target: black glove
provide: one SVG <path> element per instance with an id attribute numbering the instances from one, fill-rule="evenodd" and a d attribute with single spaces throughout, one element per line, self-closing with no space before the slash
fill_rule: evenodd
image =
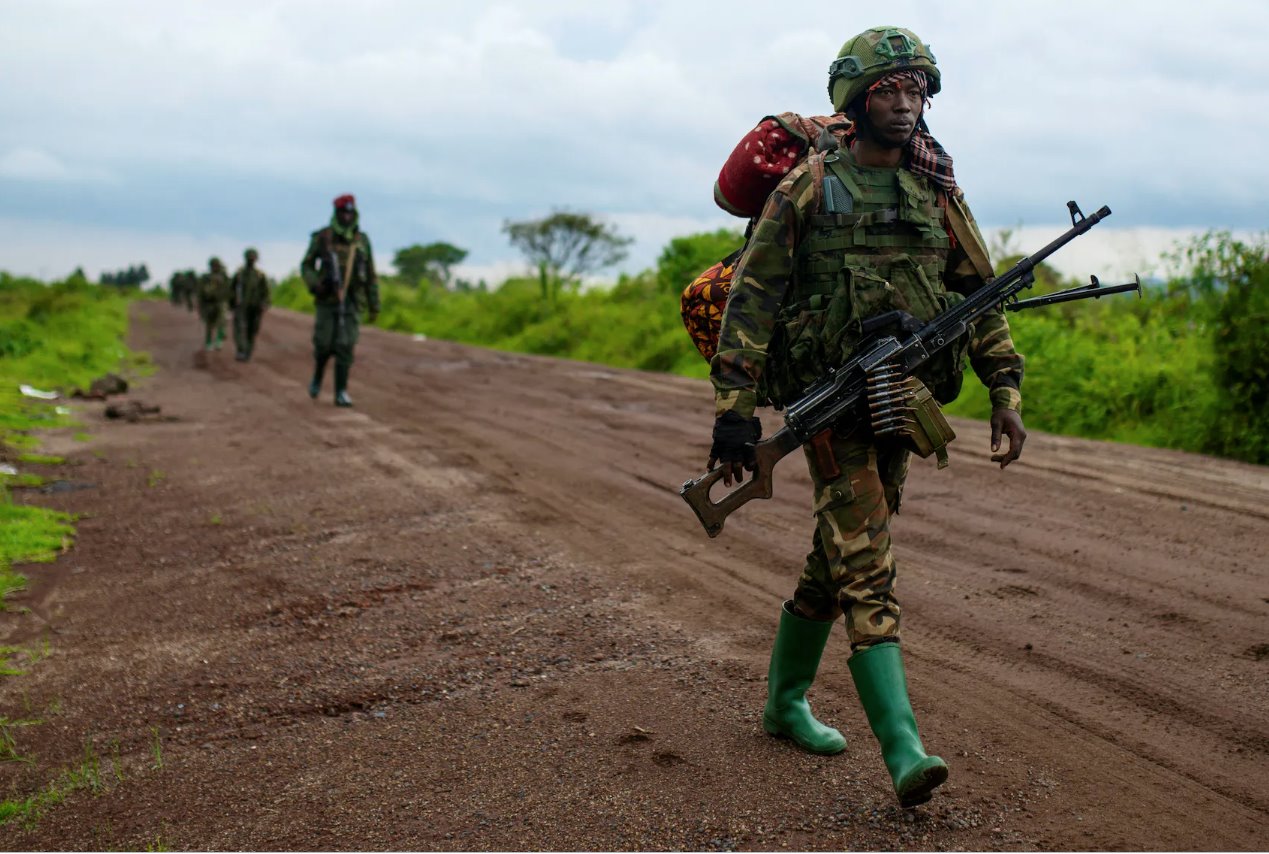
<path id="1" fill-rule="evenodd" d="M 710 452 L 710 458 L 723 463 L 741 462 L 747 470 L 753 470 L 756 464 L 756 458 L 753 446 L 761 437 L 762 433 L 759 417 L 745 418 L 733 411 L 727 411 L 717 418 L 713 430 L 713 442 Z"/>

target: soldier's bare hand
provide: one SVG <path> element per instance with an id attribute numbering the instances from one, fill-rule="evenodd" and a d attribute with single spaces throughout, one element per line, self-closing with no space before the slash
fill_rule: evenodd
<path id="1" fill-rule="evenodd" d="M 734 461 L 721 463 L 723 485 L 731 487 L 733 480 L 738 484 L 744 482 L 744 472 L 746 468 L 742 462 Z M 712 471 L 718 462 L 717 458 L 711 456 L 707 464 L 707 471 Z"/>
<path id="2" fill-rule="evenodd" d="M 1002 435 L 1009 439 L 1009 450 L 1004 453 L 992 453 L 991 461 L 1000 463 L 1002 469 L 1020 457 L 1027 434 L 1019 413 L 1007 408 L 994 411 L 991 418 L 991 450 L 995 452 L 1000 451 Z"/>

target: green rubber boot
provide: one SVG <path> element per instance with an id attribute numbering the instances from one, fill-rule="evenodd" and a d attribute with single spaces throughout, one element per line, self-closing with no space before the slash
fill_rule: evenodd
<path id="1" fill-rule="evenodd" d="M 836 754 L 846 749 L 846 740 L 838 730 L 823 724 L 814 718 L 805 696 L 815 677 L 823 651 L 834 622 L 807 620 L 795 614 L 790 601 L 784 603 L 770 661 L 768 679 L 768 697 L 763 714 L 763 727 L 769 734 L 789 738 L 805 750 L 820 754 Z"/>
<path id="2" fill-rule="evenodd" d="M 347 385 L 350 369 L 350 367 L 336 362 L 335 369 L 335 405 L 341 407 L 349 407 L 353 406 L 352 400 L 347 393 Z"/>
<path id="3" fill-rule="evenodd" d="M 311 399 L 316 399 L 320 393 L 321 388 L 327 362 L 327 358 L 323 357 L 319 357 L 315 359 L 315 368 L 313 377 L 308 387 L 308 393 Z"/>
<path id="4" fill-rule="evenodd" d="M 889 771 L 901 806 L 910 807 L 929 801 L 934 789 L 947 780 L 949 768 L 941 758 L 927 755 L 922 746 L 908 695 L 905 673 L 899 643 L 887 642 L 868 647 L 854 654 L 847 662 L 871 727 L 881 747 L 884 760 Z"/>

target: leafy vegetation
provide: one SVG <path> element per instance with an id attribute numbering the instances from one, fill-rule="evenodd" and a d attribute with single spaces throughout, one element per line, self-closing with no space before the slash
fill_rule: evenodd
<path id="1" fill-rule="evenodd" d="M 1121 296 L 1036 309 L 1009 315 L 1014 341 L 1027 358 L 1023 411 L 1029 426 L 1049 432 L 1215 454 L 1257 463 L 1269 463 L 1269 339 L 1265 335 L 1269 313 L 1269 261 L 1267 235 L 1246 244 L 1221 231 L 1197 237 L 1170 257 L 1178 273 L 1161 286 L 1147 286 L 1141 300 Z M 947 409 L 954 414 L 985 419 L 989 413 L 986 395 L 968 381 L 959 399 Z M 1036 288 L 1041 293 L 1073 284 L 1050 277 Z"/>
<path id="2" fill-rule="evenodd" d="M 1051 432 L 1206 453 L 1269 464 L 1269 240 L 1269 234 L 1244 243 L 1223 232 L 1210 232 L 1182 247 L 1169 258 L 1176 273 L 1166 282 L 1146 286 L 1142 299 L 1120 295 L 1009 314 L 1015 341 L 1027 358 L 1024 403 L 1028 427 Z M 655 270 L 621 278 L 612 288 L 564 292 L 545 300 L 534 279 L 514 279 L 489 292 L 451 293 L 436 288 L 416 290 L 385 283 L 381 326 L 494 348 L 588 360 L 611 365 L 707 377 L 708 370 L 679 324 L 678 294 L 693 277 L 740 245 L 739 233 L 722 230 L 675 238 L 664 248 Z M 990 414 L 987 396 L 971 377 L 949 413 L 984 419 Z M 311 301 L 297 280 L 281 286 L 278 303 L 308 310 Z M 1033 294 L 1073 285 L 1042 264 Z M 1017 259 L 1005 252 L 1001 269 Z"/>
<path id="3" fill-rule="evenodd" d="M 610 225 L 600 222 L 587 213 L 557 211 L 549 216 L 536 220 L 504 222 L 503 229 L 512 245 L 522 252 L 530 265 L 536 269 L 543 298 L 553 301 L 561 289 L 577 289 L 585 275 L 610 266 L 624 259 L 633 238 L 621 235 Z"/>
<path id="4" fill-rule="evenodd" d="M 45 390 L 87 387 L 93 379 L 127 362 L 134 370 L 146 367 L 146 359 L 128 353 L 122 342 L 127 325 L 127 299 L 117 288 L 92 285 L 81 274 L 52 285 L 0 273 L 0 437 L 5 457 L 16 457 L 19 463 L 56 464 L 61 459 L 13 451 L 30 449 L 39 442 L 30 431 L 72 425 L 64 412 L 44 401 L 28 398 L 19 391 L 22 384 Z M 23 588 L 26 579 L 11 570 L 14 562 L 50 562 L 70 541 L 73 531 L 69 515 L 35 506 L 14 504 L 7 487 L 36 485 L 39 476 L 25 473 L 0 479 L 0 608 L 7 594 Z"/>
<path id="5" fill-rule="evenodd" d="M 110 272 L 103 272 L 100 278 L 101 284 L 122 288 L 139 288 L 151 279 L 146 264 L 128 266 L 128 268 Z"/>
<path id="6" fill-rule="evenodd" d="M 420 284 L 426 281 L 434 282 L 446 287 L 450 285 L 452 267 L 462 262 L 469 255 L 466 250 L 445 242 L 435 242 L 425 245 L 415 244 L 397 251 L 393 257 L 393 265 L 397 272 L 398 278 L 407 284 Z"/>

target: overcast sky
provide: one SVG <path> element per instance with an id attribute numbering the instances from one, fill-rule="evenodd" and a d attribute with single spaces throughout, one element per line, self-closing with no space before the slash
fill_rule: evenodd
<path id="1" fill-rule="evenodd" d="M 1034 250 L 1062 226 L 1067 198 L 1090 210 L 1107 203 L 1115 213 L 1062 268 L 1098 264 L 1103 274 L 1143 268 L 1180 235 L 1209 228 L 1259 230 L 1269 225 L 1269 2 L 1238 2 L 887 2 L 871 15 L 862 3 L 525 0 L 513 3 L 275 0 L 180 2 L 173 0 L 0 0 L 0 269 L 52 277 L 81 264 L 91 273 L 144 260 L 162 277 L 178 266 L 202 266 L 213 252 L 237 265 L 244 245 L 259 246 L 264 268 L 278 276 L 297 266 L 309 233 L 327 221 L 333 196 L 354 192 L 381 265 L 401 246 L 443 240 L 471 250 L 466 274 L 498 280 L 522 265 L 500 230 L 504 220 L 539 217 L 560 206 L 599 214 L 638 240 L 623 271 L 651 267 L 665 242 L 676 235 L 738 223 L 712 205 L 712 182 L 735 142 L 764 115 L 785 111 L 827 114 L 826 69 L 847 37 L 875 24 L 908 26 L 933 46 L 944 80 L 926 120 L 956 161 L 957 176 L 981 224 L 1024 227 L 1021 250 Z"/>

